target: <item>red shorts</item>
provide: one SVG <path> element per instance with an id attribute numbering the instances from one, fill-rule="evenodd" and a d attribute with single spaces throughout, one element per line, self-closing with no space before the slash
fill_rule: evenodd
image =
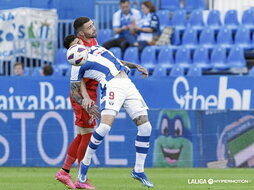
<path id="1" fill-rule="evenodd" d="M 75 125 L 80 127 L 87 128 L 94 128 L 95 124 L 96 126 L 96 121 L 95 119 L 91 121 L 91 117 L 81 106 L 72 99 L 71 95 L 70 94 L 70 99 L 75 115 Z M 96 102 L 97 100 L 97 95 L 96 91 L 98 83 L 99 82 L 89 79 L 85 79 L 86 87 L 87 87 L 87 91 L 91 99 Z"/>

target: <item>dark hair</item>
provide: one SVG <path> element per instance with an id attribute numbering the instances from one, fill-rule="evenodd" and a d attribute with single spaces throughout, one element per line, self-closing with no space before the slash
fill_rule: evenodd
<path id="1" fill-rule="evenodd" d="M 120 0 L 120 4 L 127 2 L 129 2 L 129 0 Z"/>
<path id="2" fill-rule="evenodd" d="M 14 64 L 14 68 L 19 65 L 21 65 L 24 70 L 24 64 L 21 62 L 17 62 Z"/>
<path id="3" fill-rule="evenodd" d="M 82 17 L 76 18 L 73 24 L 74 29 L 78 32 L 83 25 L 84 24 L 90 21 L 90 18 L 84 16 Z"/>
<path id="4" fill-rule="evenodd" d="M 76 38 L 77 38 L 75 35 L 71 34 L 67 36 L 64 38 L 63 44 L 66 49 L 69 49 L 70 45 L 75 39 Z"/>
<path id="5" fill-rule="evenodd" d="M 45 64 L 42 68 L 42 72 L 44 76 L 48 76 L 52 75 L 54 71 L 53 70 L 52 66 L 48 64 Z"/>
<path id="6" fill-rule="evenodd" d="M 142 4 L 149 8 L 150 12 L 155 12 L 156 10 L 152 2 L 150 1 L 145 1 L 143 2 L 142 3 Z"/>

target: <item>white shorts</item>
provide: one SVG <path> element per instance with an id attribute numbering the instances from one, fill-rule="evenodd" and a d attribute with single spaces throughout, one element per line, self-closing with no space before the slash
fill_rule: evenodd
<path id="1" fill-rule="evenodd" d="M 143 98 L 139 92 L 136 87 L 129 78 L 114 78 L 108 82 L 104 90 L 102 90 L 102 94 L 100 104 L 101 102 L 101 109 L 107 109 L 114 110 L 118 113 L 122 106 L 123 106 L 131 118 L 137 113 L 148 109 L 148 108 Z"/>

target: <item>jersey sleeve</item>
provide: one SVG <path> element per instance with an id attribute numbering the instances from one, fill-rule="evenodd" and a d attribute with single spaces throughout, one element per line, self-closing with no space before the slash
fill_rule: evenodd
<path id="1" fill-rule="evenodd" d="M 120 26 L 120 13 L 118 10 L 115 14 L 114 12 L 113 19 L 113 28 L 119 28 Z"/>
<path id="2" fill-rule="evenodd" d="M 71 71 L 70 83 L 71 82 L 79 82 L 84 74 L 84 69 L 80 68 L 83 66 L 72 66 Z"/>
<path id="3" fill-rule="evenodd" d="M 151 28 L 155 29 L 153 30 L 157 32 L 159 28 L 159 21 L 157 15 L 153 14 L 151 18 L 151 20 L 150 24 Z"/>

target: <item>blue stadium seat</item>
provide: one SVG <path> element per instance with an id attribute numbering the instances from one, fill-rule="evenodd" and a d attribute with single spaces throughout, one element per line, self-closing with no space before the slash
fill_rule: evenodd
<path id="1" fill-rule="evenodd" d="M 60 66 L 61 67 L 56 66 L 54 67 L 53 68 L 53 72 L 52 76 L 55 77 L 60 77 L 64 76 L 63 73 L 63 72 L 67 72 L 67 68 L 66 70 L 65 68 Z"/>
<path id="2" fill-rule="evenodd" d="M 41 67 L 37 67 L 33 68 L 31 75 L 31 76 L 35 76 L 36 77 L 41 76 Z"/>
<path id="3" fill-rule="evenodd" d="M 137 47 L 129 47 L 125 50 L 123 60 L 131 62 L 137 64 L 139 64 L 139 52 Z"/>
<path id="4" fill-rule="evenodd" d="M 199 44 L 204 47 L 211 49 L 215 46 L 215 37 L 214 30 L 209 27 L 204 27 L 200 35 L 199 40 Z"/>
<path id="5" fill-rule="evenodd" d="M 190 54 L 190 50 L 188 48 L 182 47 L 178 49 L 176 53 L 175 60 L 175 64 L 185 69 L 189 69 L 192 63 L 191 61 Z"/>
<path id="6" fill-rule="evenodd" d="M 187 73 L 187 76 L 202 76 L 202 69 L 199 67 L 195 65 L 194 65 L 191 67 L 190 68 Z"/>
<path id="7" fill-rule="evenodd" d="M 66 54 L 67 52 L 66 48 L 61 48 L 57 50 L 56 54 L 55 63 L 58 64 L 69 64 L 66 58 Z"/>
<path id="8" fill-rule="evenodd" d="M 231 29 L 227 28 L 229 27 L 223 26 L 225 27 L 221 27 L 217 36 L 217 45 L 223 46 L 225 48 L 230 48 L 232 45 L 233 44 L 232 33 Z"/>
<path id="9" fill-rule="evenodd" d="M 233 46 L 230 50 L 227 60 L 228 63 L 231 69 L 234 68 L 246 68 L 247 64 L 246 66 L 246 61 L 244 56 L 244 52 L 242 48 L 237 46 Z"/>
<path id="10" fill-rule="evenodd" d="M 247 50 L 248 49 L 252 49 L 254 47 L 251 41 L 251 37 L 249 36 L 251 36 L 249 28 L 247 28 L 244 26 L 239 26 L 239 28 L 237 29 L 234 42 L 235 44 L 236 45 Z"/>
<path id="11" fill-rule="evenodd" d="M 226 70 L 230 68 L 226 58 L 226 49 L 220 46 L 218 46 L 214 48 L 211 55 L 211 61 L 210 59 L 212 66 L 213 64 L 213 69 L 218 70 Z"/>
<path id="12" fill-rule="evenodd" d="M 245 26 L 243 27 L 245 27 L 251 30 L 252 32 L 254 29 L 254 11 L 252 9 L 248 9 L 244 11 L 242 17 L 241 24 Z"/>
<path id="13" fill-rule="evenodd" d="M 163 30 L 166 26 L 170 26 L 170 11 L 168 10 L 158 10 L 156 13 L 159 19 L 160 27 L 160 31 L 164 31 Z"/>
<path id="14" fill-rule="evenodd" d="M 195 49 L 198 43 L 197 42 L 197 31 L 193 28 L 191 27 L 187 27 L 184 32 L 182 39 L 182 45 L 186 47 L 187 48 L 191 49 Z"/>
<path id="15" fill-rule="evenodd" d="M 187 11 L 191 11 L 195 9 L 205 9 L 205 1 L 203 0 L 185 0 L 185 7 L 184 7 Z"/>
<path id="16" fill-rule="evenodd" d="M 157 61 L 156 60 L 156 48 L 152 46 L 146 46 L 143 50 L 141 54 L 141 58 L 140 62 L 142 66 L 146 67 L 148 69 L 154 69 L 156 65 Z"/>
<path id="17" fill-rule="evenodd" d="M 217 30 L 218 32 L 222 24 L 221 21 L 221 15 L 219 10 L 210 10 L 208 14 L 206 25 L 207 23 L 207 27 L 208 26 L 217 32 Z"/>
<path id="18" fill-rule="evenodd" d="M 185 75 L 184 74 L 184 68 L 183 68 L 178 65 L 174 65 L 171 70 L 170 75 L 172 77 L 176 77 Z"/>
<path id="19" fill-rule="evenodd" d="M 224 20 L 224 25 L 225 25 L 229 28 L 234 31 L 238 28 L 239 23 L 238 19 L 238 15 L 237 17 L 238 13 L 237 10 L 228 10 L 225 15 Z"/>
<path id="20" fill-rule="evenodd" d="M 185 28 L 187 23 L 186 16 L 186 11 L 184 10 L 177 10 L 175 11 L 174 12 L 172 18 L 171 23 L 175 30 L 183 31 Z"/>
<path id="21" fill-rule="evenodd" d="M 161 48 L 158 55 L 158 59 L 157 60 L 158 66 L 169 69 L 172 68 L 172 67 L 174 63 L 173 56 L 173 52 L 171 48 L 169 47 L 165 47 Z"/>
<path id="22" fill-rule="evenodd" d="M 30 69 L 26 67 L 24 67 L 23 77 L 24 76 L 29 76 L 30 74 Z"/>
<path id="23" fill-rule="evenodd" d="M 152 77 L 157 77 L 155 78 L 160 77 L 164 77 L 168 76 L 168 72 L 169 70 L 167 68 L 159 66 L 157 66 L 156 68 L 155 66 L 153 73 L 152 72 Z"/>
<path id="24" fill-rule="evenodd" d="M 108 50 L 111 51 L 115 56 L 116 57 L 119 59 L 122 59 L 122 51 L 120 47 L 113 47 Z"/>
<path id="25" fill-rule="evenodd" d="M 209 60 L 208 49 L 204 47 L 201 46 L 201 47 L 196 48 L 193 56 L 193 64 L 202 69 L 203 70 L 208 70 L 212 69 L 212 65 Z"/>
<path id="26" fill-rule="evenodd" d="M 204 26 L 203 15 L 203 10 L 202 10 L 196 9 L 198 10 L 193 10 L 191 13 L 188 23 L 189 26 L 190 24 L 190 26 L 198 31 L 201 31 L 202 30 Z"/>
<path id="27" fill-rule="evenodd" d="M 173 11 L 180 8 L 180 0 L 160 0 L 160 9 L 166 9 L 172 11 Z"/>
<path id="28" fill-rule="evenodd" d="M 99 45 L 101 45 L 108 40 L 112 39 L 112 30 L 110 29 L 103 29 L 98 31 L 97 40 Z"/>
<path id="29" fill-rule="evenodd" d="M 254 66 L 252 66 L 252 67 L 249 71 L 248 75 L 250 76 L 254 76 Z"/>

